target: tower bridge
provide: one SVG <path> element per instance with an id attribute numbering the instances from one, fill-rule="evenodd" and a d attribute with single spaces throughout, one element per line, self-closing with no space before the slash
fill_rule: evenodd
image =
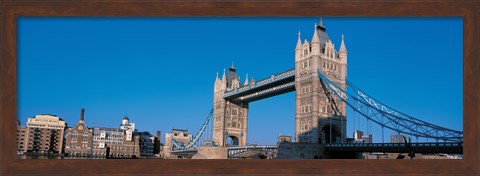
<path id="1" fill-rule="evenodd" d="M 224 70 L 221 78 L 217 74 L 214 85 L 214 93 L 213 108 L 196 136 L 187 144 L 180 145 L 173 141 L 172 148 L 172 153 L 191 152 L 197 151 L 200 138 L 208 128 L 209 124 L 213 126 L 211 140 L 213 146 L 227 147 L 230 158 L 234 155 L 255 148 L 247 146 L 247 138 L 248 134 L 247 127 L 249 103 L 285 93 L 295 91 L 295 143 L 303 146 L 299 148 L 311 147 L 314 152 L 318 148 L 326 150 L 339 150 L 344 148 L 332 144 L 347 144 L 346 131 L 347 106 L 355 112 L 379 125 L 382 129 L 382 136 L 385 129 L 419 138 L 433 139 L 437 141 L 461 143 L 463 139 L 463 132 L 442 127 L 410 116 L 394 109 L 378 101 L 347 81 L 347 51 L 343 34 L 341 38 L 341 42 L 338 52 L 335 48 L 327 33 L 322 21 L 318 24 L 314 24 L 314 33 L 310 41 L 301 42 L 301 35 L 299 31 L 295 52 L 295 67 L 263 79 L 256 81 L 252 78 L 248 81 L 248 75 L 242 85 L 233 63 L 228 72 Z M 270 146 L 263 150 L 277 150 Z M 369 146 L 378 150 L 378 146 Z"/>

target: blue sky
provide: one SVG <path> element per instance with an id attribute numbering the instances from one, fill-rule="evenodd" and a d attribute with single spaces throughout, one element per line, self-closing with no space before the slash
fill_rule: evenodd
<path id="1" fill-rule="evenodd" d="M 78 122 L 81 107 L 86 108 L 85 119 L 88 126 L 107 127 L 118 127 L 123 116 L 127 115 L 139 130 L 154 132 L 161 129 L 162 135 L 174 128 L 187 129 L 195 135 L 213 105 L 213 88 L 216 72 L 220 74 L 234 62 L 243 83 L 246 73 L 257 80 L 294 68 L 294 50 L 299 30 L 303 39 L 311 40 L 314 24 L 319 22 L 319 18 L 154 18 L 57 18 L 21 17 L 18 24 L 18 117 L 24 126 L 27 118 L 40 114 L 54 114 L 64 119 L 71 127 Z M 371 96 L 400 111 L 423 120 L 442 126 L 463 131 L 463 22 L 461 18 L 351 18 L 327 17 L 322 20 L 337 51 L 343 34 L 348 52 L 348 79 Z M 248 143 L 274 144 L 278 135 L 294 135 L 295 92 L 250 103 L 248 126 Z M 366 120 L 361 121 L 353 127 L 352 112 L 348 111 L 347 135 L 351 137 L 354 129 L 366 130 Z M 374 142 L 381 142 L 380 128 L 372 124 Z M 386 130 L 385 140 L 390 141 L 389 134 Z"/>

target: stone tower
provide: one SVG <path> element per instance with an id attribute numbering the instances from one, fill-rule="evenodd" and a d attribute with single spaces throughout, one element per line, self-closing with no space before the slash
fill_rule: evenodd
<path id="1" fill-rule="evenodd" d="M 213 141 L 215 145 L 222 146 L 246 146 L 248 107 L 248 103 L 245 104 L 241 103 L 231 102 L 223 98 L 225 92 L 240 88 L 244 86 L 248 86 L 248 84 L 241 84 L 240 79 L 236 72 L 236 69 L 233 64 L 226 75 L 225 70 L 221 79 L 220 80 L 218 76 L 218 72 L 215 80 L 214 91 L 214 107 L 213 130 Z"/>
<path id="2" fill-rule="evenodd" d="M 295 50 L 295 65 L 296 113 L 295 118 L 296 122 L 295 135 L 297 143 L 346 143 L 346 104 L 343 102 L 332 93 L 331 96 L 327 96 L 326 89 L 318 76 L 319 69 L 322 74 L 339 86 L 344 89 L 346 88 L 347 64 L 347 53 L 343 38 L 338 52 L 335 50 L 334 45 L 329 38 L 325 27 L 321 20 L 319 25 L 315 24 L 313 37 L 309 43 L 306 39 L 302 44 L 299 31 L 297 44 Z"/>

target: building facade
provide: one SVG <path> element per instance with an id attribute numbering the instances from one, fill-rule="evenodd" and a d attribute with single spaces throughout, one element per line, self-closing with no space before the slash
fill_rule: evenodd
<path id="1" fill-rule="evenodd" d="M 306 39 L 302 44 L 300 33 L 298 35 L 298 39 L 295 51 L 295 65 L 296 113 L 295 119 L 296 121 L 296 129 L 295 127 L 296 142 L 301 143 L 346 143 L 346 104 L 326 88 L 325 85 L 318 76 L 319 71 L 331 81 L 345 90 L 346 88 L 347 64 L 347 51 L 344 42 L 343 34 L 339 52 L 336 51 L 334 45 L 330 39 L 321 20 L 319 25 L 315 24 L 313 37 L 309 43 Z"/>
<path id="2" fill-rule="evenodd" d="M 133 134 L 135 130 L 135 124 L 130 122 L 128 117 L 126 116 L 122 118 L 122 122 L 120 126 L 120 129 L 125 131 L 126 142 L 127 141 L 132 141 L 134 139 Z"/>
<path id="3" fill-rule="evenodd" d="M 372 134 L 368 134 L 370 135 L 362 136 L 363 142 L 364 143 L 373 143 L 373 138 Z"/>
<path id="4" fill-rule="evenodd" d="M 407 136 L 403 134 L 399 134 L 397 135 L 391 135 L 391 143 L 403 143 L 407 142 L 404 140 L 408 137 Z"/>
<path id="5" fill-rule="evenodd" d="M 93 156 L 96 157 L 102 157 L 102 158 L 107 156 L 107 149 L 110 158 L 131 158 L 140 156 L 139 136 L 135 136 L 133 140 L 128 141 L 125 134 L 125 131 L 119 128 L 94 128 L 93 133 Z"/>
<path id="6" fill-rule="evenodd" d="M 280 135 L 282 136 L 278 136 L 278 139 L 277 144 L 284 143 L 291 143 L 292 141 L 292 136 Z"/>
<path id="7" fill-rule="evenodd" d="M 134 136 L 139 136 L 139 143 L 140 157 L 153 157 L 154 155 L 154 147 L 155 137 L 147 131 L 143 131 L 145 132 L 133 132 Z"/>
<path id="8" fill-rule="evenodd" d="M 28 143 L 28 137 L 27 128 L 25 127 L 20 126 L 20 123 L 17 127 L 17 154 L 22 154 L 27 151 L 25 150 L 29 147 L 27 145 Z"/>
<path id="9" fill-rule="evenodd" d="M 37 115 L 32 118 L 28 118 L 26 126 L 26 129 L 20 128 L 20 132 L 26 134 L 23 142 L 23 152 L 42 153 L 62 153 L 64 145 L 64 132 L 67 125 L 64 120 L 54 115 L 43 114 L 41 115 Z"/>
<path id="10" fill-rule="evenodd" d="M 98 157 L 103 158 L 107 157 L 107 153 L 110 158 L 136 158 L 140 156 L 140 136 L 134 136 L 135 128 L 135 124 L 129 122 L 129 118 L 126 116 L 122 118 L 122 122 L 118 128 L 111 128 L 99 127 L 93 128 L 93 148 L 91 151 L 93 157 Z"/>
<path id="11" fill-rule="evenodd" d="M 364 143 L 364 138 L 363 140 L 364 132 L 360 130 L 355 130 L 354 132 L 354 136 L 353 140 L 354 138 L 353 142 L 356 143 Z"/>
<path id="12" fill-rule="evenodd" d="M 69 155 L 70 156 L 84 156 L 82 157 L 90 156 L 91 152 L 91 147 L 93 138 L 92 133 L 93 135 L 93 130 L 88 128 L 85 122 L 84 121 L 84 109 L 82 108 L 79 121 L 76 125 L 72 127 L 67 129 L 65 140 L 66 140 L 65 151 L 65 153 Z"/>

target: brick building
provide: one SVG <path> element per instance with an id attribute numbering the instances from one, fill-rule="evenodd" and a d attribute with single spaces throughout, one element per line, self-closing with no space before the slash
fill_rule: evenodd
<path id="1" fill-rule="evenodd" d="M 70 157 L 71 156 L 90 156 L 91 150 L 92 139 L 92 135 L 93 131 L 87 127 L 86 123 L 84 121 L 84 109 L 82 108 L 79 122 L 74 126 L 72 128 L 68 128 L 66 134 L 66 138 L 65 153 L 68 153 Z"/>

